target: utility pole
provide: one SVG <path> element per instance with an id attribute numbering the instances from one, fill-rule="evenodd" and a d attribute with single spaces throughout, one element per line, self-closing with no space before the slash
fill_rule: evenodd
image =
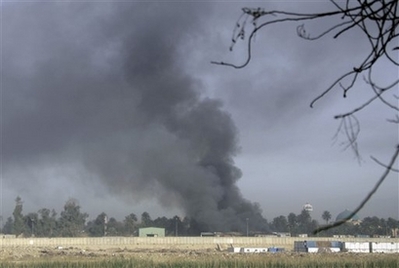
<path id="1" fill-rule="evenodd" d="M 31 236 L 34 237 L 34 219 L 32 218 L 30 218 L 31 222 Z"/>
<path id="2" fill-rule="evenodd" d="M 103 232 L 103 236 L 107 236 L 107 226 L 108 220 L 107 215 L 104 215 L 104 221 Z"/>
<path id="3" fill-rule="evenodd" d="M 248 238 L 249 234 L 249 223 L 248 225 L 249 221 L 249 218 L 246 218 L 246 235 Z"/>
<path id="4" fill-rule="evenodd" d="M 175 235 L 177 238 L 178 234 L 178 218 L 176 215 L 175 220 Z"/>

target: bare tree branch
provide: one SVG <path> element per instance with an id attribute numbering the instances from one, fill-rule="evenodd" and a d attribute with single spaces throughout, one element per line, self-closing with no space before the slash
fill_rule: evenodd
<path id="1" fill-rule="evenodd" d="M 355 115 L 358 112 L 367 107 L 377 99 L 395 112 L 399 111 L 399 102 L 393 103 L 386 99 L 386 95 L 381 95 L 387 92 L 396 89 L 399 84 L 399 79 L 392 81 L 388 81 L 388 85 L 384 86 L 379 85 L 372 79 L 376 64 L 384 59 L 391 63 L 394 67 L 399 66 L 399 58 L 397 57 L 399 37 L 398 29 L 399 23 L 399 0 L 376 0 L 340 1 L 330 0 L 335 9 L 331 12 L 311 13 L 301 13 L 276 10 L 267 11 L 261 8 L 242 8 L 243 13 L 237 21 L 233 32 L 232 43 L 229 49 L 232 51 L 235 44 L 240 40 L 247 40 L 247 54 L 243 64 L 237 64 L 213 61 L 210 63 L 240 69 L 246 67 L 252 59 L 252 45 L 255 34 L 265 27 L 290 22 L 302 22 L 297 28 L 297 35 L 301 38 L 312 41 L 319 39 L 331 34 L 334 39 L 355 29 L 360 29 L 370 45 L 369 50 L 363 60 L 351 70 L 348 70 L 339 76 L 334 82 L 311 101 L 310 107 L 313 107 L 315 103 L 337 87 L 342 89 L 344 99 L 358 81 L 359 74 L 364 74 L 364 82 L 374 91 L 375 95 L 353 110 L 333 117 L 342 120 L 334 137 L 335 140 L 341 132 L 346 136 L 345 149 L 351 148 L 360 162 L 360 156 L 357 141 L 360 130 L 360 124 Z M 316 233 L 336 227 L 350 220 L 366 204 L 388 175 L 390 171 L 399 171 L 393 167 L 399 153 L 399 145 L 397 145 L 396 150 L 389 164 L 385 165 L 373 157 L 370 157 L 386 169 L 372 190 L 364 199 L 351 215 L 341 221 L 321 227 L 313 232 Z M 304 22 L 337 17 L 337 22 L 320 33 L 313 36 L 307 32 Z M 247 23 L 251 18 L 253 27 L 247 39 L 246 35 Z M 388 119 L 388 122 L 399 124 L 399 116 L 393 119 Z M 398 94 L 393 94 L 394 99 L 399 100 Z M 259 20 L 264 21 L 258 25 Z"/>
<path id="2" fill-rule="evenodd" d="M 270 25 L 288 22 L 295 22 L 316 20 L 328 17 L 337 17 L 344 21 L 336 24 L 328 28 L 321 33 L 313 37 L 308 34 L 303 23 L 297 29 L 298 36 L 307 40 L 317 40 L 332 32 L 337 31 L 332 38 L 337 38 L 341 35 L 356 27 L 361 29 L 367 38 L 371 47 L 368 55 L 361 64 L 337 78 L 331 85 L 311 102 L 310 106 L 313 107 L 316 102 L 338 85 L 343 89 L 343 96 L 346 97 L 347 92 L 353 87 L 357 80 L 359 74 L 372 68 L 376 62 L 384 56 L 395 65 L 399 67 L 399 62 L 388 53 L 389 44 L 396 44 L 398 36 L 397 29 L 399 25 L 398 8 L 398 1 L 394 0 L 386 1 L 377 0 L 369 1 L 351 1 L 347 0 L 344 5 L 333 0 L 329 1 L 336 7 L 337 11 L 317 13 L 301 13 L 276 10 L 267 11 L 260 8 L 242 8 L 243 12 L 236 24 L 233 32 L 232 43 L 230 49 L 231 51 L 238 40 L 245 40 L 246 24 L 249 18 L 252 18 L 252 23 L 255 27 L 251 31 L 247 41 L 247 57 L 243 64 L 236 64 L 220 61 L 211 61 L 212 64 L 227 66 L 239 69 L 246 67 L 250 63 L 252 56 L 252 47 L 253 39 L 256 33 L 263 28 Z M 350 78 L 352 82 L 347 86 L 342 85 L 342 81 L 346 78 Z M 266 21 L 257 26 L 257 21 L 264 18 Z M 397 46 L 391 50 L 398 50 Z M 377 28 L 377 32 L 373 26 Z M 271 17 L 275 19 L 268 19 Z"/>
<path id="3" fill-rule="evenodd" d="M 399 111 L 399 108 L 397 102 L 396 105 L 392 104 L 387 101 L 381 96 L 382 94 L 383 93 L 393 88 L 397 85 L 399 84 L 399 79 L 395 81 L 391 84 L 385 87 L 377 86 L 375 82 L 373 82 L 371 75 L 371 71 L 369 71 L 368 77 L 367 81 L 365 78 L 365 82 L 370 85 L 376 95 L 380 100 L 383 103 L 388 106 L 388 107 L 397 111 Z"/>
<path id="4" fill-rule="evenodd" d="M 384 172 L 376 184 L 373 188 L 368 194 L 365 198 L 353 212 L 345 218 L 339 221 L 334 222 L 334 223 L 322 226 L 313 231 L 314 235 L 322 231 L 325 231 L 335 227 L 339 226 L 352 219 L 353 216 L 360 211 L 369 200 L 386 178 L 392 169 L 394 171 L 393 167 L 399 154 L 399 145 L 397 145 L 396 148 L 395 152 L 392 157 L 391 160 L 384 170 Z"/>
<path id="5" fill-rule="evenodd" d="M 392 167 L 390 167 L 385 164 L 384 164 L 380 161 L 374 157 L 372 156 L 369 157 L 376 162 L 378 164 L 384 167 L 385 168 L 389 169 L 395 172 L 399 172 L 399 169 L 396 169 Z"/>
<path id="6" fill-rule="evenodd" d="M 388 122 L 393 123 L 399 124 L 399 115 L 396 115 L 395 119 L 387 119 Z"/>
<path id="7" fill-rule="evenodd" d="M 355 156 L 359 163 L 361 162 L 361 158 L 357 142 L 357 139 L 360 132 L 360 124 L 358 120 L 353 114 L 350 114 L 346 116 L 341 118 L 341 121 L 337 130 L 333 138 L 333 139 L 335 143 L 338 139 L 339 134 L 343 132 L 345 135 L 347 141 L 340 144 L 344 146 L 344 150 L 351 148 L 352 150 L 355 154 Z"/>

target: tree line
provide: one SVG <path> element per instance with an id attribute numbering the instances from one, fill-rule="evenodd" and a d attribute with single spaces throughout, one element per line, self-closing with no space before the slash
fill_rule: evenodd
<path id="1" fill-rule="evenodd" d="M 320 236 L 347 235 L 358 236 L 389 236 L 396 237 L 399 227 L 399 221 L 390 217 L 386 219 L 374 216 L 370 217 L 366 217 L 360 221 L 349 221 L 339 226 L 323 231 L 318 234 Z M 285 232 L 290 233 L 293 237 L 302 234 L 312 235 L 315 229 L 319 228 L 321 225 L 317 220 L 313 219 L 308 211 L 302 210 L 302 211 L 298 216 L 291 212 L 287 217 L 282 215 L 275 218 L 269 224 L 271 229 L 277 232 Z M 324 211 L 321 216 L 325 223 L 323 224 L 329 224 L 332 217 L 331 213 L 328 211 Z"/>
<path id="2" fill-rule="evenodd" d="M 194 219 L 187 217 L 181 218 L 177 216 L 169 218 L 164 216 L 152 219 L 148 212 L 143 212 L 139 219 L 135 213 L 130 213 L 121 222 L 112 217 L 108 218 L 107 214 L 103 212 L 97 216 L 94 220 L 87 221 L 89 215 L 81 211 L 81 207 L 76 199 L 69 199 L 65 204 L 59 216 L 54 209 L 43 208 L 33 213 L 23 214 L 23 200 L 18 196 L 15 201 L 15 207 L 12 216 L 8 217 L 0 232 L 6 234 L 13 234 L 17 236 L 29 237 L 33 236 L 38 237 L 76 237 L 89 236 L 93 237 L 110 236 L 138 236 L 138 229 L 144 227 L 156 227 L 165 228 L 165 234 L 168 236 L 197 236 L 203 231 Z M 376 217 L 367 217 L 355 224 L 349 222 L 320 234 L 321 236 L 344 235 L 366 235 L 370 236 L 379 235 L 388 235 L 392 236 L 399 227 L 399 221 L 392 218 L 385 219 Z M 297 215 L 292 212 L 285 216 L 282 215 L 274 218 L 271 222 L 266 222 L 268 228 L 270 232 L 285 233 L 289 233 L 293 236 L 301 234 L 311 235 L 313 231 L 320 226 L 319 222 L 311 217 L 310 212 L 303 210 Z M 323 211 L 322 218 L 328 224 L 332 217 L 330 211 Z M 257 230 L 251 230 L 250 218 L 248 220 L 249 235 L 257 235 Z M 233 230 L 245 234 L 245 230 Z"/>
<path id="3" fill-rule="evenodd" d="M 65 204 L 59 216 L 54 209 L 43 208 L 33 213 L 23 214 L 23 200 L 18 196 L 15 201 L 15 207 L 13 211 L 12 216 L 8 217 L 4 225 L 0 230 L 0 233 L 9 234 L 13 234 L 17 236 L 29 237 L 33 236 L 38 237 L 76 237 L 89 236 L 93 237 L 108 236 L 138 236 L 138 228 L 147 227 L 160 227 L 165 228 L 165 233 L 169 236 L 180 235 L 189 236 L 198 234 L 197 226 L 195 220 L 186 217 L 182 219 L 177 216 L 171 218 L 163 217 L 152 219 L 148 212 L 142 212 L 140 219 L 133 212 L 126 216 L 123 221 L 119 221 L 112 217 L 108 218 L 107 214 L 103 212 L 97 216 L 94 220 L 87 221 L 89 215 L 81 211 L 81 207 L 76 199 L 69 199 Z"/>

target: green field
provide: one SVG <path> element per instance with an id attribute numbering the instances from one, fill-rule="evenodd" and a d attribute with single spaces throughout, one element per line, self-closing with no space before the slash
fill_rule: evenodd
<path id="1" fill-rule="evenodd" d="M 29 259 L 16 261 L 5 261 L 0 264 L 0 267 L 31 267 L 35 268 L 56 267 L 84 267 L 88 268 L 101 267 L 136 267 L 140 268 L 149 267 L 196 267 L 200 268 L 221 267 L 233 267 L 237 268 L 258 267 L 307 267 L 311 268 L 316 267 L 344 267 L 348 268 L 357 267 L 366 268 L 370 267 L 393 268 L 399 267 L 399 254 L 348 254 L 344 253 L 334 254 L 300 254 L 286 253 L 284 254 L 219 254 L 189 255 L 168 255 L 150 254 L 138 256 L 130 256 L 126 257 L 122 256 L 94 257 L 96 258 L 78 257 L 72 258 L 68 256 L 64 258 L 59 256 L 48 258 Z"/>

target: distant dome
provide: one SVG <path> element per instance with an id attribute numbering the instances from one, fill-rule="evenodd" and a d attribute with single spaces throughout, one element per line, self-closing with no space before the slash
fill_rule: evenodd
<path id="1" fill-rule="evenodd" d="M 336 220 L 337 221 L 338 221 L 342 220 L 346 218 L 351 214 L 354 212 L 347 210 L 346 210 L 342 212 L 337 215 Z M 360 218 L 355 214 L 351 219 L 353 221 L 359 221 Z"/>

